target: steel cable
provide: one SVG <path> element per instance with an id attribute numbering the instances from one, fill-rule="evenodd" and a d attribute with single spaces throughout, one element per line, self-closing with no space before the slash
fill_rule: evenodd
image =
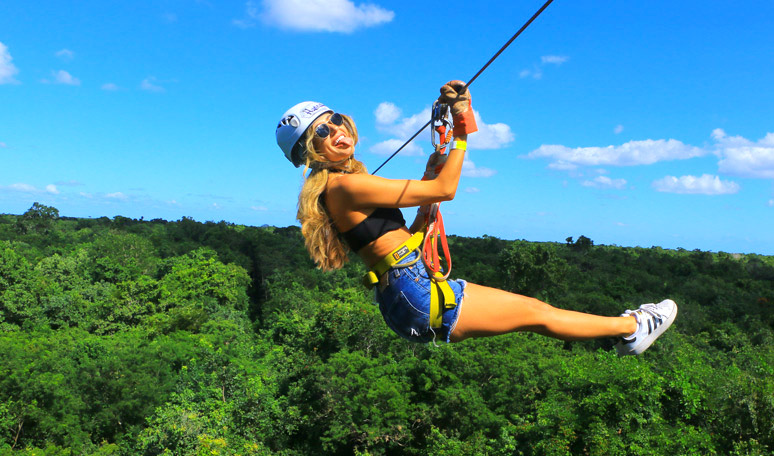
<path id="1" fill-rule="evenodd" d="M 554 1 L 552 0 L 547 0 L 539 10 L 507 41 L 472 78 L 466 83 L 465 88 L 468 88 L 483 72 L 526 28 Z M 432 121 L 432 119 L 426 123 L 400 147 L 391 155 L 374 171 L 370 174 L 374 175 L 388 162 L 423 131 Z"/>

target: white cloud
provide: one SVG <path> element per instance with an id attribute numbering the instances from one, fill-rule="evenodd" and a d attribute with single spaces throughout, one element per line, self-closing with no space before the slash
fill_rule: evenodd
<path id="1" fill-rule="evenodd" d="M 626 185 L 627 181 L 624 179 L 612 179 L 606 176 L 599 176 L 592 180 L 587 180 L 580 184 L 587 187 L 607 189 L 605 188 L 623 189 Z"/>
<path id="2" fill-rule="evenodd" d="M 711 133 L 711 136 L 714 140 L 719 141 L 723 140 L 726 136 L 726 134 L 724 130 L 719 128 L 715 128 Z"/>
<path id="3" fill-rule="evenodd" d="M 699 157 L 709 153 L 700 148 L 687 145 L 677 140 L 648 140 L 639 141 L 630 141 L 619 146 L 570 148 L 562 145 L 543 145 L 529 153 L 526 157 L 531 159 L 546 158 L 552 159 L 555 166 L 577 165 L 582 166 L 598 166 L 602 165 L 615 166 L 630 166 L 651 164 L 662 161 L 679 160 Z"/>
<path id="4" fill-rule="evenodd" d="M 405 141 L 405 139 L 389 139 L 376 144 L 370 147 L 369 151 L 378 155 L 389 155 L 395 152 Z M 411 142 L 399 152 L 405 156 L 423 156 L 424 154 L 423 150 L 413 142 Z"/>
<path id="5" fill-rule="evenodd" d="M 0 148 L 6 148 L 8 147 L 6 143 L 2 142 L 0 142 Z"/>
<path id="6" fill-rule="evenodd" d="M 13 77 L 19 72 L 16 66 L 12 62 L 12 57 L 6 45 L 0 42 L 0 84 L 14 84 L 19 82 Z"/>
<path id="7" fill-rule="evenodd" d="M 774 199 L 770 199 L 769 201 L 768 199 L 767 206 L 771 207 L 774 207 Z"/>
<path id="8" fill-rule="evenodd" d="M 108 91 L 116 91 L 120 89 L 116 84 L 112 83 L 106 83 L 101 86 L 102 91 L 103 90 Z"/>
<path id="9" fill-rule="evenodd" d="M 543 76 L 543 67 L 547 65 L 552 65 L 559 66 L 569 60 L 569 56 L 550 55 L 541 56 L 540 64 L 534 64 L 531 69 L 525 69 L 519 72 L 519 78 L 528 78 L 530 77 L 536 80 L 540 80 Z"/>
<path id="10" fill-rule="evenodd" d="M 16 183 L 6 186 L 0 186 L 0 190 L 5 190 L 21 192 L 30 193 L 40 193 L 40 190 L 33 186 L 28 184 L 22 183 Z"/>
<path id="11" fill-rule="evenodd" d="M 111 193 L 105 194 L 105 198 L 111 199 L 125 201 L 129 198 L 123 193 L 121 192 L 113 192 L 115 193 Z"/>
<path id="12" fill-rule="evenodd" d="M 519 72 L 519 78 L 526 78 L 531 77 L 534 79 L 538 80 L 542 78 L 543 74 L 542 70 L 539 66 L 535 65 L 532 69 L 525 69 Z"/>
<path id="13" fill-rule="evenodd" d="M 74 57 L 74 52 L 68 49 L 63 49 L 61 50 L 56 52 L 55 55 L 60 59 L 66 62 L 72 61 Z"/>
<path id="14" fill-rule="evenodd" d="M 613 131 L 614 131 L 615 134 L 620 134 L 624 129 L 623 125 L 620 125 L 620 124 L 616 126 Z"/>
<path id="15" fill-rule="evenodd" d="M 431 108 L 427 107 L 418 113 L 407 117 L 402 117 L 402 111 L 395 104 L 388 102 L 384 102 L 379 104 L 374 112 L 377 129 L 396 137 L 379 143 L 370 148 L 371 152 L 382 155 L 393 153 L 409 138 L 427 123 L 431 114 Z M 475 116 L 479 131 L 469 136 L 468 141 L 469 148 L 478 150 L 487 149 L 496 149 L 504 147 L 514 140 L 515 136 L 510 127 L 504 123 L 486 124 L 478 112 L 474 110 Z M 408 155 L 422 155 L 422 150 L 412 142 L 400 153 Z M 424 130 L 423 135 L 429 135 L 428 130 Z"/>
<path id="16" fill-rule="evenodd" d="M 56 186 L 52 184 L 47 185 L 44 190 L 42 190 L 32 185 L 24 183 L 16 183 L 6 186 L 0 186 L 0 191 L 8 191 L 28 193 L 33 193 L 38 194 L 46 192 L 53 194 L 58 194 L 60 193 Z"/>
<path id="17" fill-rule="evenodd" d="M 149 76 L 142 81 L 140 85 L 140 88 L 145 91 L 161 93 L 162 92 L 166 92 L 164 88 L 156 84 L 157 79 L 153 76 Z"/>
<path id="18" fill-rule="evenodd" d="M 463 190 L 467 193 L 479 193 L 480 191 L 480 189 L 476 187 L 468 187 Z"/>
<path id="19" fill-rule="evenodd" d="M 379 104 L 374 112 L 377 129 L 396 137 L 377 143 L 368 150 L 378 155 L 388 155 L 394 152 L 430 119 L 430 108 L 428 107 L 418 113 L 408 117 L 401 118 L 402 111 L 395 105 L 389 102 L 384 102 Z M 420 156 L 424 155 L 422 148 L 415 141 L 411 141 L 400 153 L 406 156 Z"/>
<path id="20" fill-rule="evenodd" d="M 51 71 L 54 79 L 54 83 L 58 84 L 80 86 L 80 80 L 74 77 L 68 72 L 64 70 L 57 71 Z"/>
<path id="21" fill-rule="evenodd" d="M 374 112 L 376 117 L 377 127 L 379 130 L 399 137 L 405 140 L 412 136 L 418 130 L 430 120 L 431 108 L 427 107 L 418 113 L 408 117 L 400 118 L 401 110 L 393 104 L 388 102 L 382 102 Z"/>
<path id="22" fill-rule="evenodd" d="M 468 177 L 478 177 L 485 178 L 493 176 L 496 172 L 495 170 L 483 167 L 478 167 L 470 160 L 466 157 L 463 162 L 462 171 L 462 175 Z"/>
<path id="23" fill-rule="evenodd" d="M 560 160 L 549 164 L 547 168 L 559 171 L 573 171 L 577 169 L 578 165 Z"/>
<path id="24" fill-rule="evenodd" d="M 268 209 L 267 207 L 263 206 L 251 206 L 251 209 L 255 211 L 267 211 Z"/>
<path id="25" fill-rule="evenodd" d="M 719 173 L 743 177 L 774 179 L 774 133 L 768 133 L 761 139 L 756 142 L 751 141 L 740 136 L 728 137 L 722 129 L 717 129 L 712 132 L 712 137 L 717 143 L 717 153 L 721 158 L 719 162 Z"/>
<path id="26" fill-rule="evenodd" d="M 510 127 L 504 123 L 486 124 L 481 118 L 480 114 L 474 110 L 475 118 L 479 129 L 477 133 L 471 134 L 468 138 L 468 143 L 471 149 L 481 150 L 484 149 L 498 149 L 506 146 L 514 140 L 515 136 Z"/>
<path id="27" fill-rule="evenodd" d="M 94 193 L 81 191 L 77 193 L 83 198 L 88 199 L 100 204 L 119 204 L 132 201 L 133 200 L 137 200 L 138 197 L 126 194 L 120 191 L 109 193 L 101 193 L 103 192 Z M 68 184 L 71 185 L 84 185 L 77 182 L 77 184 Z"/>
<path id="28" fill-rule="evenodd" d="M 699 177 L 689 175 L 679 177 L 671 176 L 667 176 L 652 183 L 653 188 L 660 192 L 684 194 L 696 194 L 713 195 L 734 194 L 738 192 L 740 188 L 739 185 L 732 181 L 725 181 L 716 176 L 705 174 Z"/>
<path id="29" fill-rule="evenodd" d="M 541 56 L 541 64 L 551 64 L 560 65 L 570 59 L 568 56 L 547 55 L 545 56 Z"/>
<path id="30" fill-rule="evenodd" d="M 383 102 L 379 104 L 374 112 L 376 119 L 377 124 L 384 125 L 389 125 L 393 123 L 400 118 L 402 112 L 395 104 L 388 102 Z"/>
<path id="31" fill-rule="evenodd" d="M 774 133 L 770 132 L 756 142 L 740 136 L 728 136 L 724 130 L 719 128 L 712 131 L 711 135 L 714 145 L 701 148 L 688 145 L 674 139 L 658 140 L 630 141 L 619 146 L 570 148 L 562 145 L 543 145 L 524 156 L 533 159 L 550 159 L 548 168 L 563 171 L 573 171 L 582 166 L 628 166 L 647 165 L 663 161 L 682 160 L 711 155 L 718 156 L 718 174 L 749 178 L 774 179 Z M 722 181 L 717 177 L 706 175 L 700 177 L 684 176 L 680 178 L 668 176 L 653 183 L 658 191 L 684 193 L 721 194 L 736 193 L 740 187 L 732 181 Z M 595 181 L 585 181 L 583 185 L 592 186 Z M 613 131 L 619 133 L 624 128 L 620 125 Z"/>
<path id="32" fill-rule="evenodd" d="M 262 0 L 263 12 L 259 13 L 254 2 L 249 0 L 246 5 L 247 19 L 234 21 L 235 25 L 242 27 L 250 27 L 259 17 L 268 25 L 296 31 L 333 32 L 350 33 L 360 28 L 375 26 L 392 21 L 396 13 L 370 3 L 363 3 L 357 4 L 349 0 Z"/>
<path id="33" fill-rule="evenodd" d="M 256 22 L 260 17 L 260 12 L 258 6 L 251 0 L 246 2 L 246 17 L 243 19 L 236 19 L 232 21 L 233 24 L 241 28 L 245 29 L 254 26 Z"/>

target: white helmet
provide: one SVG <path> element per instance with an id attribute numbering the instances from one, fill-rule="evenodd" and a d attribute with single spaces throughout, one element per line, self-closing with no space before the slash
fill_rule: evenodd
<path id="1" fill-rule="evenodd" d="M 286 158 L 292 162 L 296 167 L 300 167 L 305 161 L 306 150 L 304 145 L 300 140 L 307 128 L 319 117 L 328 112 L 333 111 L 322 103 L 307 101 L 298 104 L 289 109 L 283 116 L 277 126 L 276 133 L 276 139 L 279 146 L 285 154 Z"/>

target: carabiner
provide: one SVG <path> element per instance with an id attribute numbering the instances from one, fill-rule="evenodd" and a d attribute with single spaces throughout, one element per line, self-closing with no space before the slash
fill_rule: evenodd
<path id="1" fill-rule="evenodd" d="M 452 135 L 445 134 L 453 129 L 453 125 L 450 114 L 449 106 L 436 100 L 432 106 L 431 117 L 432 126 L 431 131 L 431 143 L 435 151 L 443 153 L 446 148 L 452 139 Z M 438 134 L 438 140 L 436 140 L 436 134 Z"/>

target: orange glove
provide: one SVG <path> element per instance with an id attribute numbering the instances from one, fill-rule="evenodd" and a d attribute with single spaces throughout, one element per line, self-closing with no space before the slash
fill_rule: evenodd
<path id="1" fill-rule="evenodd" d="M 455 136 L 465 135 L 478 131 L 472 107 L 470 92 L 465 86 L 464 82 L 458 80 L 454 80 L 443 85 L 440 90 L 441 94 L 438 100 L 450 106 L 454 125 L 453 134 Z"/>

